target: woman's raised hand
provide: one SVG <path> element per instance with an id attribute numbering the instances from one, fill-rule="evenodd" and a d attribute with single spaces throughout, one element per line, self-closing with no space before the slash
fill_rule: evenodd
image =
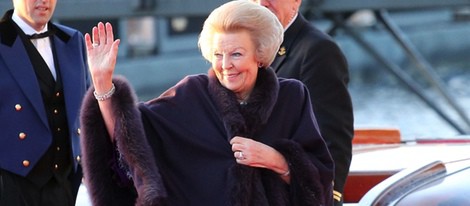
<path id="1" fill-rule="evenodd" d="M 88 63 L 89 68 L 95 88 L 96 93 L 104 93 L 109 90 L 112 86 L 112 76 L 115 68 L 118 51 L 118 47 L 120 42 L 119 38 L 115 40 L 111 24 L 99 22 L 98 25 L 92 28 L 92 36 L 86 32 L 85 37 L 85 41 L 87 49 Z"/>

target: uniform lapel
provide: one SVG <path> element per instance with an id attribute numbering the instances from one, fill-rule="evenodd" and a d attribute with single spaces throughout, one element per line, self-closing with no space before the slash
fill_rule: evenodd
<path id="1" fill-rule="evenodd" d="M 5 63 L 7 70 L 9 70 L 12 76 L 16 81 L 28 100 L 29 100 L 40 117 L 43 123 L 47 126 L 48 124 L 47 118 L 42 99 L 41 93 L 39 87 L 38 81 L 35 75 L 34 69 L 30 61 L 29 62 L 29 57 L 19 35 L 16 36 L 11 46 L 2 39 L 2 43 L 0 44 L 0 48 L 2 57 Z"/>
<path id="2" fill-rule="evenodd" d="M 301 14 L 298 14 L 297 18 L 295 20 L 290 26 L 284 33 L 284 39 L 276 55 L 275 59 L 271 65 L 275 72 L 279 71 L 286 58 L 288 58 L 290 54 L 291 50 L 291 46 L 294 41 L 300 33 L 302 28 L 306 21 Z"/>

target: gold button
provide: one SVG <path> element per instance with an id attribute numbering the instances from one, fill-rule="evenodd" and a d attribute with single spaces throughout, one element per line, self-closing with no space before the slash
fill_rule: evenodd
<path id="1" fill-rule="evenodd" d="M 19 104 L 16 104 L 15 107 L 16 111 L 20 111 L 22 108 L 23 107 Z"/>
<path id="2" fill-rule="evenodd" d="M 81 131 L 79 127 L 77 130 L 77 134 L 80 135 Z"/>
<path id="3" fill-rule="evenodd" d="M 19 134 L 19 138 L 20 140 L 24 140 L 26 138 L 26 134 L 22 132 L 20 133 Z"/>
<path id="4" fill-rule="evenodd" d="M 58 114 L 58 110 L 56 109 L 55 108 L 53 112 L 55 113 L 53 114 Z"/>
<path id="5" fill-rule="evenodd" d="M 80 162 L 81 161 L 81 157 L 78 155 L 76 158 L 77 162 Z"/>
<path id="6" fill-rule="evenodd" d="M 24 160 L 22 163 L 24 167 L 28 167 L 30 164 L 31 163 L 27 160 Z"/>
<path id="7" fill-rule="evenodd" d="M 59 97 L 60 96 L 60 92 L 57 92 L 56 95 L 56 97 Z"/>
<path id="8" fill-rule="evenodd" d="M 54 165 L 54 169 L 58 169 L 59 166 L 56 164 Z"/>

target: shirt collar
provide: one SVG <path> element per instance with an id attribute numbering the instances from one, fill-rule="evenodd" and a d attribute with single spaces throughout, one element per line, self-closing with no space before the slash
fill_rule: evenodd
<path id="1" fill-rule="evenodd" d="M 285 31 L 291 26 L 298 16 L 298 13 L 295 14 L 295 15 L 291 20 L 284 30 Z"/>
<path id="2" fill-rule="evenodd" d="M 45 32 L 48 30 L 48 26 L 46 23 L 46 25 L 41 31 L 37 31 L 32 27 L 26 23 L 23 19 L 20 18 L 16 12 L 17 11 L 14 11 L 12 17 L 12 19 L 20 28 L 26 35 L 32 35 L 32 34 Z"/>

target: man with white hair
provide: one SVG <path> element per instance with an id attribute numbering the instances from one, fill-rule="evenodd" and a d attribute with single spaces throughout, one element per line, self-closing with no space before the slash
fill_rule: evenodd
<path id="1" fill-rule="evenodd" d="M 284 40 L 276 57 L 271 66 L 276 72 L 278 76 L 282 77 L 299 79 L 306 85 L 309 90 L 314 113 L 319 124 L 320 131 L 328 146 L 330 152 L 335 163 L 334 198 L 336 205 L 341 205 L 343 200 L 342 195 L 352 156 L 353 120 L 353 112 L 351 99 L 347 87 L 349 80 L 349 75 L 347 62 L 342 52 L 332 38 L 312 25 L 299 11 L 302 0 L 252 0 L 269 9 L 276 15 L 285 29 L 284 36 Z"/>

